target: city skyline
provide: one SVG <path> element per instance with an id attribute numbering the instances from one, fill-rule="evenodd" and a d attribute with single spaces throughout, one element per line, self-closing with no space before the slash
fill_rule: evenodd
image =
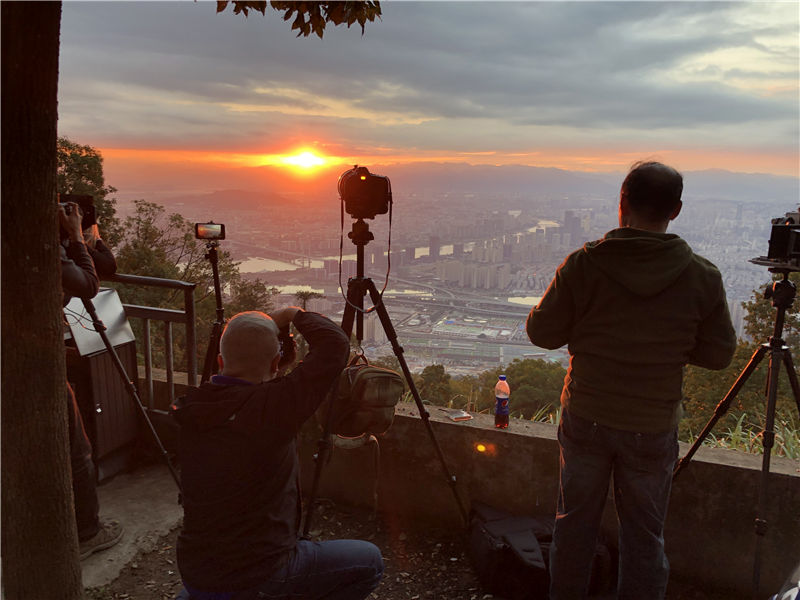
<path id="1" fill-rule="evenodd" d="M 262 165 L 282 166 L 285 159 L 308 150 L 327 162 L 312 173 L 330 175 L 348 164 L 407 165 L 415 162 L 537 166 L 601 173 L 622 172 L 636 159 L 657 158 L 684 170 L 722 169 L 798 176 L 799 103 L 798 98 L 798 34 L 800 22 L 795 3 L 674 3 L 406 2 L 384 3 L 382 19 L 360 28 L 328 27 L 323 39 L 298 39 L 275 10 L 245 18 L 229 10 L 217 15 L 211 2 L 146 3 L 70 2 L 63 4 L 59 93 L 59 134 L 103 151 L 108 181 L 124 194 L 145 179 L 174 180 L 175 189 L 214 187 Z"/>

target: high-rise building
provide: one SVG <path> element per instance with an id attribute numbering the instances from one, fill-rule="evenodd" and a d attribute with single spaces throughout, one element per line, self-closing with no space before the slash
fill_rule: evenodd
<path id="1" fill-rule="evenodd" d="M 497 278 L 496 287 L 501 290 L 506 288 L 510 285 L 512 280 L 511 271 L 511 267 L 509 263 L 504 263 L 499 265 L 497 269 Z"/>
<path id="2" fill-rule="evenodd" d="M 364 316 L 364 342 L 370 344 L 379 345 L 387 342 L 388 338 L 377 314 L 374 312 Z"/>
<path id="3" fill-rule="evenodd" d="M 443 282 L 453 284 L 460 284 L 463 277 L 464 265 L 462 262 L 454 260 L 437 261 L 436 268 L 436 273 L 438 278 Z"/>
<path id="4" fill-rule="evenodd" d="M 338 259 L 325 259 L 324 262 L 324 267 L 323 267 L 326 277 L 332 277 L 338 274 Z"/>
<path id="5" fill-rule="evenodd" d="M 582 231 L 581 217 L 571 210 L 566 210 L 564 218 L 564 228 L 563 226 L 564 233 L 569 234 L 571 240 L 575 240 L 580 239 Z"/>
<path id="6" fill-rule="evenodd" d="M 435 261 L 439 258 L 441 246 L 441 241 L 439 236 L 431 236 L 429 246 L 429 253 L 430 259 Z"/>

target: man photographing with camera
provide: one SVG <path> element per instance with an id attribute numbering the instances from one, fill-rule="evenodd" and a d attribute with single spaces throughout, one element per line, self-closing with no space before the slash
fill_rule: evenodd
<path id="1" fill-rule="evenodd" d="M 558 434 L 560 449 L 560 483 L 555 528 L 550 550 L 551 600 L 585 598 L 601 518 L 612 476 L 616 510 L 619 520 L 619 599 L 664 599 L 669 570 L 664 548 L 663 531 L 677 451 L 677 425 L 681 414 L 682 371 L 686 363 L 719 370 L 730 364 L 736 344 L 720 272 L 712 263 L 694 253 L 685 241 L 665 230 L 680 213 L 683 178 L 675 169 L 653 161 L 635 164 L 621 185 L 618 228 L 565 258 L 541 301 L 528 316 L 527 331 L 532 343 L 551 350 L 568 343 L 570 361 L 561 396 L 562 411 Z"/>
<path id="2" fill-rule="evenodd" d="M 298 539 L 301 510 L 296 436 L 303 423 L 312 416 L 345 366 L 349 352 L 349 340 L 340 327 L 323 316 L 293 307 L 277 310 L 270 315 L 255 311 L 240 313 L 229 321 L 220 339 L 219 374 L 178 400 L 170 409 L 181 427 L 179 450 L 184 521 L 177 545 L 178 564 L 186 592 L 182 597 L 197 600 L 241 600 L 259 597 L 358 600 L 366 597 L 379 583 L 384 569 L 379 549 L 369 542 L 354 540 L 312 542 Z M 280 371 L 293 361 L 293 348 L 285 334 L 292 323 L 310 345 L 305 360 L 284 377 Z"/>
<path id="3" fill-rule="evenodd" d="M 84 427 L 73 389 L 67 381 L 68 425 L 74 504 L 79 543 L 79 555 L 82 560 L 119 542 L 125 531 L 117 520 L 99 518 L 99 503 L 96 488 L 96 478 L 95 467 L 91 457 L 92 449 Z M 82 226 L 82 215 L 76 203 L 68 202 L 59 205 L 58 212 L 62 241 L 61 245 L 62 303 L 65 307 L 72 297 L 91 299 L 99 291 L 99 280 L 93 257 L 85 242 Z"/>
<path id="4" fill-rule="evenodd" d="M 94 203 L 94 199 L 91 195 L 71 194 L 59 194 L 59 208 L 68 220 L 62 218 L 62 226 L 61 233 L 62 243 L 68 250 L 70 243 L 80 241 L 84 243 L 93 261 L 97 275 L 101 279 L 106 279 L 115 274 L 117 266 L 115 257 L 109 248 L 101 238 Z M 76 222 L 69 226 L 73 228 L 73 233 L 67 233 L 66 227 L 69 219 Z M 80 240 L 75 237 L 78 229 L 81 233 Z"/>

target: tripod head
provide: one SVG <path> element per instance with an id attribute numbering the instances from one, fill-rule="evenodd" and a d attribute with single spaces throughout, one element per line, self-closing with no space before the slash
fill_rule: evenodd
<path id="1" fill-rule="evenodd" d="M 785 310 L 791 308 L 796 295 L 796 286 L 788 277 L 792 269 L 772 268 L 770 272 L 782 274 L 784 279 L 772 282 L 772 284 L 767 286 L 765 293 L 765 298 L 772 300 L 772 305 L 777 308 Z"/>
<path id="2" fill-rule="evenodd" d="M 219 246 L 219 240 L 206 240 L 206 253 L 203 257 L 212 261 L 216 259 L 217 249 Z"/>
<path id="3" fill-rule="evenodd" d="M 369 230 L 369 226 L 363 219 L 359 218 L 353 224 L 351 232 L 348 233 L 348 236 L 355 245 L 362 248 L 369 243 L 369 241 L 374 240 L 374 235 Z"/>
<path id="4" fill-rule="evenodd" d="M 783 279 L 774 282 L 766 287 L 764 297 L 772 300 L 772 306 L 777 309 L 773 333 L 769 340 L 769 345 L 778 348 L 783 348 L 784 343 L 782 337 L 785 320 L 786 311 L 791 307 L 795 297 L 796 291 L 796 286 L 789 278 L 789 273 L 794 271 L 794 269 L 777 268 L 770 268 L 770 272 L 783 274 Z"/>

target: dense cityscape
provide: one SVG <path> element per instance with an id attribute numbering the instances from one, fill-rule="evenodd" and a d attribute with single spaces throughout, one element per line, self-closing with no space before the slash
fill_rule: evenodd
<path id="1" fill-rule="evenodd" d="M 611 195 L 534 198 L 457 193 L 395 195 L 390 241 L 388 214 L 366 222 L 375 238 L 364 247 L 365 271 L 380 291 L 388 279 L 384 300 L 412 371 L 418 371 L 432 363 L 444 364 L 453 376 L 504 365 L 516 358 L 542 358 L 567 364 L 566 349 L 550 351 L 532 346 L 524 331 L 525 317 L 544 292 L 560 263 L 569 253 L 617 226 L 617 198 Z M 353 221 L 347 214 L 342 221 L 338 202 L 330 202 L 323 210 L 306 208 L 289 211 L 286 206 L 254 209 L 249 205 L 226 202 L 214 217 L 226 221 L 228 236 L 223 245 L 240 264 L 240 270 L 250 278 L 259 278 L 282 291 L 278 303 L 295 303 L 294 292 L 306 288 L 324 297 L 310 299 L 308 307 L 340 320 L 346 303 L 339 286 L 356 274 L 356 249 L 348 237 Z M 744 312 L 741 305 L 770 278 L 766 267 L 751 264 L 750 259 L 766 254 L 772 218 L 792 209 L 783 202 L 746 202 L 685 196 L 683 212 L 669 229 L 685 238 L 696 252 L 714 262 L 723 274 L 730 309 L 738 334 L 742 334 Z M 364 316 L 363 345 L 374 357 L 392 353 L 391 346 L 375 312 Z M 169 206 L 191 220 L 208 220 L 209 211 L 202 204 Z M 372 306 L 369 297 L 365 298 L 365 309 Z"/>

